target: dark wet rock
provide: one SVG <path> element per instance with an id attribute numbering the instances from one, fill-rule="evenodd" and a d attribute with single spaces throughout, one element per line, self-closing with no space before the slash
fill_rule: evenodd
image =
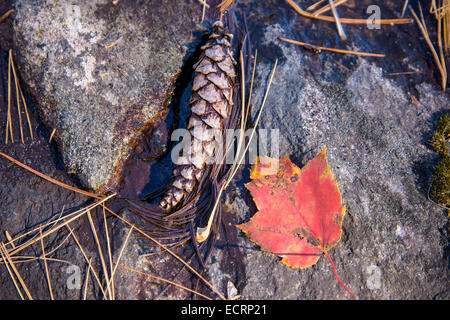
<path id="1" fill-rule="evenodd" d="M 200 25 L 201 9 L 197 1 L 151 2 L 119 1 L 115 6 L 110 0 L 57 2 L 19 0 L 15 2 L 14 29 L 14 44 L 21 75 L 30 92 L 35 99 L 43 122 L 50 132 L 56 128 L 55 138 L 68 172 L 76 174 L 86 188 L 104 191 L 115 186 L 123 162 L 140 133 L 165 116 L 176 76 L 180 71 L 187 50 L 192 48 L 191 42 L 200 38 L 193 33 L 203 31 Z"/>
<path id="2" fill-rule="evenodd" d="M 11 30 L 10 25 L 12 21 L 12 17 L 10 14 L 9 18 L 2 23 L 0 25 L 0 49 L 6 51 L 10 49 L 11 48 L 12 38 L 12 34 Z M 0 15 L 2 15 L 7 12 L 12 8 L 12 4 L 13 0 L 5 0 L 0 3 Z"/>
<path id="3" fill-rule="evenodd" d="M 37 227 L 57 218 L 63 210 L 66 214 L 74 211 L 86 202 L 86 198 L 70 191 L 58 187 L 16 166 L 11 166 L 5 159 L 0 159 L 0 201 L 2 205 L 0 212 L 0 241 L 7 243 L 5 235 L 6 231 L 13 237 Z M 50 257 L 64 262 L 49 261 L 48 265 L 55 297 L 70 299 L 80 299 L 80 290 L 70 290 L 66 284 L 71 272 L 66 268 L 73 266 L 79 266 L 83 271 L 84 263 L 82 256 L 78 255 L 77 246 L 72 242 L 67 240 L 67 230 L 62 230 L 47 237 L 44 242 Z M 38 136 L 32 145 L 21 145 L 14 148 L 1 147 L 0 150 L 57 179 L 66 183 L 71 183 L 64 171 L 55 169 L 46 139 Z M 50 299 L 43 261 L 16 262 L 16 266 L 34 298 L 41 299 Z M 12 281 L 6 269 L 2 263 L 0 279 L 0 299 L 20 299 Z M 35 246 L 25 249 L 17 255 L 25 257 L 33 257 L 41 255 L 40 241 Z M 61 245 L 56 252 L 50 253 L 57 245 Z M 16 242 L 16 246 L 23 243 L 23 239 Z M 77 228 L 78 224 L 73 222 L 72 228 Z M 27 154 L 26 161 L 22 158 L 25 153 Z M 7 249 L 13 249 L 9 245 Z M 16 261 L 27 259 L 23 258 Z"/>
<path id="4" fill-rule="evenodd" d="M 23 233 L 46 223 L 51 219 L 56 219 L 64 210 L 64 215 L 74 211 L 87 202 L 86 197 L 57 186 L 19 167 L 0 157 L 0 241 L 6 243 L 8 240 L 6 236 L 6 231 L 14 238 Z M 72 184 L 71 180 L 55 158 L 54 146 L 48 143 L 49 136 L 39 124 L 35 116 L 33 103 L 25 91 L 34 135 L 34 140 L 29 136 L 28 129 L 24 121 L 25 134 L 24 143 L 21 144 L 17 112 L 13 103 L 12 114 L 15 142 L 5 144 L 6 119 L 7 109 L 3 106 L 7 106 L 7 53 L 0 50 L 0 126 L 1 136 L 0 151 L 43 173 L 67 184 Z M 78 255 L 76 245 L 67 240 L 67 232 L 56 232 L 43 241 L 52 259 L 59 259 L 60 263 L 55 260 L 48 263 L 52 281 L 54 294 L 56 298 L 80 299 L 79 291 L 68 289 L 66 282 L 71 273 L 66 270 L 72 265 L 83 267 L 84 263 L 82 257 Z M 44 265 L 42 260 L 26 261 L 25 256 L 34 257 L 41 254 L 40 243 L 34 246 L 30 247 L 18 253 L 22 258 L 16 259 L 16 268 L 26 284 L 32 296 L 39 299 L 50 299 L 49 292 L 44 272 Z M 20 298 L 3 262 L 0 271 L 0 300 Z M 31 237 L 25 237 L 14 244 L 18 246 Z M 60 244 L 60 249 L 53 253 L 49 252 Z M 76 229 L 79 224 L 75 223 L 71 227 Z M 9 244 L 6 249 L 11 250 Z"/>

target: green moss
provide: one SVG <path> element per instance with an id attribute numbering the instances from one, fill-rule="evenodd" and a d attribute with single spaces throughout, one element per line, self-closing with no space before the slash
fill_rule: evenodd
<path id="1" fill-rule="evenodd" d="M 433 182 L 430 191 L 430 195 L 431 199 L 441 205 L 446 207 L 450 206 L 450 156 L 444 156 L 440 162 L 437 166 L 433 175 Z"/>
<path id="2" fill-rule="evenodd" d="M 448 113 L 440 117 L 437 123 L 436 130 L 430 142 L 431 147 L 443 158 L 441 160 L 435 169 L 433 176 L 433 182 L 430 189 L 430 196 L 433 201 L 443 206 L 450 207 L 450 156 L 449 152 L 450 136 L 450 114 Z"/>
<path id="3" fill-rule="evenodd" d="M 431 147 L 439 154 L 443 157 L 449 156 L 450 132 L 450 114 L 448 113 L 440 117 L 437 123 L 437 127 L 435 132 L 430 142 Z"/>

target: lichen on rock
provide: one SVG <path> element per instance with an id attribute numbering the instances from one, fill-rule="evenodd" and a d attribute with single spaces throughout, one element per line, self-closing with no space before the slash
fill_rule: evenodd
<path id="1" fill-rule="evenodd" d="M 194 37 L 194 32 L 204 30 L 200 24 L 199 5 L 196 1 L 179 1 L 175 2 L 157 1 L 145 2 L 121 1 L 116 4 L 108 0 L 80 1 L 46 1 L 16 0 L 15 4 L 14 27 L 14 49 L 22 78 L 37 104 L 40 116 L 49 131 L 56 129 L 55 138 L 68 172 L 76 174 L 85 187 L 98 191 L 105 191 L 114 186 L 121 166 L 135 140 L 143 130 L 165 115 L 167 106 L 173 89 L 172 85 L 181 69 L 184 57 L 198 37 Z"/>

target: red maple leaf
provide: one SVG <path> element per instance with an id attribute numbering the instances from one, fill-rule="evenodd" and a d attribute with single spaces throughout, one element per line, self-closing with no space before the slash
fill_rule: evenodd
<path id="1" fill-rule="evenodd" d="M 284 155 L 281 159 L 263 158 L 258 160 L 257 164 L 253 165 L 250 176 L 252 181 L 245 185 L 250 192 L 259 211 L 248 222 L 237 226 L 252 240 L 260 246 L 262 250 L 274 253 L 282 257 L 282 263 L 295 268 L 306 268 L 315 264 L 323 253 L 325 254 L 331 263 L 336 277 L 340 283 L 353 298 L 353 294 L 338 277 L 333 261 L 327 252 L 339 242 L 342 231 L 341 227 L 346 208 L 342 204 L 341 195 L 326 158 L 326 147 L 320 154 L 306 164 L 301 170 Z"/>

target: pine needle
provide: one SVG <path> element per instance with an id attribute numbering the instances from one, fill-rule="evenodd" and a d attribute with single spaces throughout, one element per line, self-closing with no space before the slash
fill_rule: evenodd
<path id="1" fill-rule="evenodd" d="M 438 27 L 438 43 L 441 57 L 441 61 L 445 61 L 443 57 L 442 47 L 443 49 L 444 47 L 446 55 L 447 55 L 450 48 L 450 43 L 448 35 L 450 28 L 450 0 L 439 0 L 439 7 L 436 3 L 436 0 L 433 0 L 430 9 L 430 13 L 434 14 L 437 21 Z"/>
<path id="2" fill-rule="evenodd" d="M 10 245 L 14 250 L 15 246 L 15 245 L 13 240 L 11 236 L 7 230 L 5 230 L 5 235 Z"/>
<path id="3" fill-rule="evenodd" d="M 4 22 L 14 11 L 15 10 L 11 9 L 8 11 L 0 17 L 0 23 Z"/>
<path id="4" fill-rule="evenodd" d="M 77 211 L 76 214 L 70 216 L 70 218 L 66 217 L 62 218 L 63 222 L 53 227 L 49 230 L 44 232 L 41 236 L 36 237 L 30 240 L 10 251 L 9 254 L 14 255 L 38 241 L 40 241 L 41 237 L 46 237 L 54 232 L 76 220 L 89 211 L 99 205 L 115 196 L 117 194 L 113 194 L 101 200 L 82 209 Z M 19 237 L 13 240 L 16 241 Z"/>
<path id="5" fill-rule="evenodd" d="M 19 91 L 23 102 L 26 115 L 29 129 L 30 133 L 31 139 L 33 139 L 33 132 L 31 123 L 27 106 L 26 101 L 23 94 L 22 90 L 19 83 Z"/>
<path id="6" fill-rule="evenodd" d="M 33 261 L 42 260 L 44 259 L 42 257 L 30 256 L 12 256 L 11 258 L 16 264 L 19 263 L 28 263 Z M 46 260 L 49 261 L 63 263 L 70 265 L 72 265 L 72 263 L 66 260 L 54 258 L 49 258 L 47 255 Z M 4 263 L 3 261 L 0 263 Z"/>
<path id="7" fill-rule="evenodd" d="M 51 299 L 52 300 L 54 300 L 54 297 L 52 289 L 50 276 L 48 268 L 47 259 L 46 259 L 44 243 L 44 239 L 42 236 L 42 227 L 40 224 L 39 228 L 41 239 L 42 256 L 44 261 L 44 265 L 46 274 L 49 291 Z"/>
<path id="8" fill-rule="evenodd" d="M 253 67 L 251 80 L 249 93 L 249 97 L 247 105 L 246 115 L 245 116 L 244 123 L 247 123 L 248 120 L 249 110 L 250 112 L 252 94 L 253 90 L 254 80 L 256 68 L 258 52 L 256 48 L 255 51 L 255 55 L 253 63 Z"/>
<path id="9" fill-rule="evenodd" d="M 33 300 L 33 298 L 30 293 L 25 283 L 20 275 L 11 258 L 6 248 L 3 243 L 0 243 L 0 246 L 3 252 L 2 257 L 4 254 L 4 256 L 8 262 L 11 268 L 18 280 L 26 294 L 29 300 Z"/>
<path id="10" fill-rule="evenodd" d="M 92 233 L 93 233 L 99 255 L 103 270 L 104 275 L 106 280 L 108 295 L 110 300 L 113 300 L 112 292 L 110 284 L 110 280 L 107 269 L 102 249 L 95 226 L 93 222 L 90 210 L 87 210 L 87 215 L 91 229 Z"/>
<path id="11" fill-rule="evenodd" d="M 54 248 L 50 251 L 46 253 L 46 260 L 48 261 L 65 262 L 64 260 L 58 259 L 48 258 L 50 255 L 56 251 L 69 239 L 70 235 L 69 233 L 55 248 Z M 43 258 L 41 257 L 18 256 L 17 256 L 14 256 L 10 258 L 12 258 L 16 263 L 18 260 L 19 259 L 27 259 L 19 262 L 29 262 L 39 260 L 43 260 Z M 66 263 L 70 264 L 69 262 Z"/>
<path id="12" fill-rule="evenodd" d="M 349 54 L 363 56 L 378 57 L 382 58 L 385 57 L 385 54 L 366 53 L 362 52 L 350 51 L 352 50 L 337 49 L 324 47 L 313 45 L 306 43 L 281 37 L 278 37 L 279 40 L 298 45 L 308 47 L 310 47 L 317 50 L 322 50 L 337 53 L 345 54 Z"/>
<path id="13" fill-rule="evenodd" d="M 442 87 L 445 92 L 447 79 L 447 74 L 435 49 L 430 38 L 426 28 L 425 22 L 422 15 L 422 22 L 420 21 L 418 17 L 414 11 L 410 6 L 409 8 L 425 39 L 431 51 L 436 64 L 440 72 L 442 80 Z"/>
<path id="14" fill-rule="evenodd" d="M 1 156 L 7 159 L 17 165 L 44 179 L 52 183 L 64 188 L 84 195 L 98 199 L 102 199 L 102 197 L 96 194 L 76 188 L 61 182 L 48 176 L 33 169 L 13 158 L 1 152 L 0 151 L 0 156 Z"/>
<path id="15" fill-rule="evenodd" d="M 329 0 L 329 4 L 331 8 L 333 15 L 335 19 L 336 25 L 340 38 L 345 41 L 347 38 L 344 30 L 340 21 L 340 19 L 335 5 L 333 0 Z"/>
<path id="16" fill-rule="evenodd" d="M 202 9 L 202 17 L 200 23 L 204 23 L 203 22 L 205 18 L 206 12 L 206 2 L 204 2 Z"/>
<path id="17" fill-rule="evenodd" d="M 33 139 L 33 132 L 32 128 L 29 114 L 25 98 L 20 85 L 18 76 L 15 69 L 14 60 L 12 55 L 12 51 L 10 48 L 9 52 L 8 65 L 8 109 L 7 113 L 6 136 L 5 143 L 8 144 L 9 137 L 11 137 L 11 142 L 14 143 L 14 138 L 13 133 L 11 111 L 12 88 L 11 87 L 12 77 L 14 77 L 16 99 L 17 111 L 19 120 L 19 124 L 21 139 L 22 143 L 24 143 L 24 134 L 23 130 L 22 121 L 21 100 L 22 101 L 27 120 L 28 125 L 31 139 Z"/>
<path id="18" fill-rule="evenodd" d="M 198 0 L 198 2 L 199 2 L 207 8 L 211 8 L 210 7 L 206 0 Z"/>
<path id="19" fill-rule="evenodd" d="M 317 16 L 329 11 L 331 9 L 332 9 L 330 4 L 328 4 L 323 7 L 313 12 L 312 15 Z M 339 0 L 334 3 L 334 6 L 336 6 L 336 7 L 348 1 L 349 0 Z M 306 9 L 309 11 L 311 10 Z"/>
<path id="20" fill-rule="evenodd" d="M 444 0 L 444 4 L 443 6 L 444 10 L 443 21 L 444 25 L 443 30 L 444 46 L 446 54 L 448 55 L 450 50 L 450 34 L 449 36 L 450 30 L 450 0 Z"/>
<path id="21" fill-rule="evenodd" d="M 2 260 L 9 274 L 18 293 L 22 300 L 26 300 L 25 299 L 22 293 L 10 267 L 7 260 L 5 255 L 3 251 L 3 243 L 1 243 L 0 246 L 0 254 L 2 258 Z"/>
<path id="22" fill-rule="evenodd" d="M 166 279 L 141 271 L 124 266 L 120 265 L 120 268 L 137 273 L 145 276 L 151 278 L 155 279 L 159 281 L 165 282 L 185 290 L 200 296 L 204 298 L 209 300 L 213 300 L 213 299 L 201 293 L 194 290 L 188 288 L 182 285 Z"/>
<path id="23" fill-rule="evenodd" d="M 120 251 L 115 265 L 113 269 L 111 269 L 111 273 L 110 282 L 112 288 L 114 288 L 114 278 L 116 271 L 121 259 L 123 252 L 127 245 L 131 234 L 134 229 L 134 226 L 132 226 L 129 231 Z M 111 268 L 112 266 L 112 260 L 111 262 Z"/>
<path id="24" fill-rule="evenodd" d="M 45 229 L 46 228 L 51 228 L 57 224 L 58 222 L 63 221 L 80 213 L 84 211 L 88 208 L 94 208 L 97 204 L 94 203 L 84 208 L 71 213 L 63 217 L 59 217 L 58 219 L 51 221 L 41 226 Z M 17 242 L 21 239 L 34 233 L 37 233 L 39 230 L 39 228 L 35 228 L 33 229 L 18 236 L 17 236 L 9 242 L 5 244 L 10 245 L 12 241 L 13 242 Z M 14 247 L 14 249 L 18 249 L 22 246 L 26 244 L 24 243 L 18 247 Z M 32 238 L 27 241 L 33 241 L 35 237 L 30 237 Z M 64 211 L 62 210 L 61 214 Z"/>
<path id="25" fill-rule="evenodd" d="M 310 6 L 305 10 L 310 11 L 311 11 L 315 9 L 321 4 L 327 0 L 319 0 L 319 1 Z"/>
<path id="26" fill-rule="evenodd" d="M 102 46 L 106 49 L 109 49 L 117 45 L 121 40 L 121 38 L 118 39 L 114 41 L 110 44 L 108 45 L 106 45 Z"/>
<path id="27" fill-rule="evenodd" d="M 89 275 L 91 268 L 91 264 L 92 258 L 89 259 L 88 268 L 86 272 L 85 284 L 84 289 L 83 300 L 86 300 L 87 298 L 87 292 L 89 280 Z"/>
<path id="28" fill-rule="evenodd" d="M 292 0 L 285 0 L 297 13 L 304 17 L 319 20 L 331 22 L 335 22 L 335 18 L 330 16 L 321 16 L 323 15 L 315 16 L 308 12 L 303 10 Z M 404 24 L 410 23 L 414 20 L 410 19 L 381 19 L 377 21 L 381 24 L 385 25 Z M 358 19 L 340 18 L 340 22 L 346 24 L 366 24 L 368 19 Z"/>
<path id="29" fill-rule="evenodd" d="M 433 0 L 430 9 L 430 13 L 435 15 L 435 17 L 438 23 L 438 42 L 441 47 L 442 45 L 445 50 L 446 55 L 448 55 L 450 47 L 450 39 L 448 34 L 450 29 L 450 0 L 439 0 L 439 7 L 436 3 L 436 0 Z M 442 44 L 443 41 L 443 46 Z M 441 59 L 442 61 L 442 56 Z"/>
<path id="30" fill-rule="evenodd" d="M 219 9 L 221 13 L 223 13 L 233 4 L 234 0 L 225 0 L 221 2 L 218 6 Z"/>
<path id="31" fill-rule="evenodd" d="M 409 3 L 409 0 L 405 0 L 401 15 L 401 17 L 403 17 Z"/>
<path id="32" fill-rule="evenodd" d="M 66 227 L 69 231 L 75 241 L 75 242 L 82 253 L 83 256 L 87 264 L 91 265 L 91 262 L 92 258 L 88 259 L 87 255 L 84 250 L 75 234 L 72 229 L 71 229 L 69 224 L 67 224 Z M 92 267 L 91 270 L 98 284 L 100 289 L 105 297 L 106 297 L 106 293 L 102 285 L 99 277 L 96 272 Z"/>
<path id="33" fill-rule="evenodd" d="M 131 227 L 135 227 L 133 228 L 142 235 L 156 244 L 169 253 L 178 260 L 197 276 L 222 299 L 225 300 L 225 297 L 208 281 L 197 271 L 185 261 L 178 255 L 169 248 L 140 229 L 132 224 L 130 222 L 123 218 L 107 207 L 105 205 L 105 209 L 112 214 L 117 218 L 125 223 Z"/>
<path id="34" fill-rule="evenodd" d="M 113 278 L 113 271 L 112 256 L 111 247 L 108 229 L 106 216 L 104 203 L 102 206 L 102 209 L 105 229 L 106 239 L 107 246 L 109 259 L 110 268 L 111 276 L 111 281 L 112 299 L 116 298 L 115 297 L 115 294 Z"/>
<path id="35" fill-rule="evenodd" d="M 51 143 L 52 140 L 55 133 L 56 133 L 56 129 L 55 127 L 50 135 L 48 143 Z"/>
<path id="36" fill-rule="evenodd" d="M 408 71 L 404 72 L 400 72 L 390 73 L 386 74 L 386 76 L 395 76 L 408 75 L 419 74 L 422 72 L 420 71 Z"/>
<path id="37" fill-rule="evenodd" d="M 6 139 L 5 143 L 8 144 L 8 134 L 12 135 L 11 136 L 11 142 L 14 143 L 14 139 L 13 134 L 11 116 L 11 60 L 9 56 L 8 63 L 8 104 L 7 115 L 6 134 Z"/>
<path id="38" fill-rule="evenodd" d="M 20 130 L 21 138 L 22 143 L 24 143 L 23 129 L 22 124 L 22 120 L 20 106 L 20 95 L 18 85 L 18 80 L 14 65 L 13 57 L 12 56 L 12 51 L 10 48 L 9 53 L 9 57 L 14 78 L 16 93 L 17 106 L 19 122 L 19 126 Z"/>
<path id="39" fill-rule="evenodd" d="M 350 69 L 346 67 L 336 60 L 334 59 L 332 59 L 336 64 L 337 65 L 342 69 L 347 72 L 351 71 L 350 70 Z"/>

